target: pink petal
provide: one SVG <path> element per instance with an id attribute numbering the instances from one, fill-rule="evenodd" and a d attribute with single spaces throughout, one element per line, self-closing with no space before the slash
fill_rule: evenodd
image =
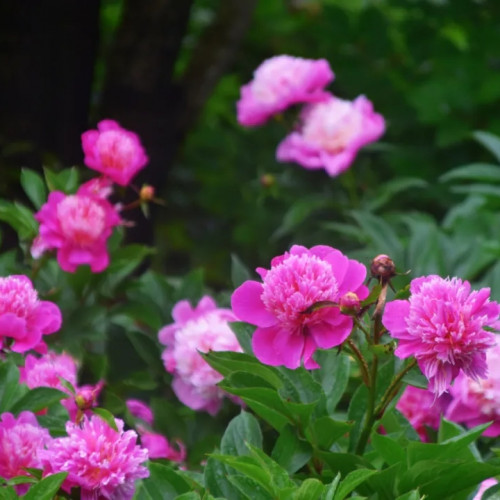
<path id="1" fill-rule="evenodd" d="M 276 317 L 266 310 L 261 298 L 263 290 L 263 285 L 255 281 L 247 281 L 235 290 L 231 298 L 231 303 L 234 314 L 241 320 L 251 323 L 260 327 L 268 327 L 276 323 Z"/>
<path id="2" fill-rule="evenodd" d="M 284 365 L 288 368 L 294 369 L 300 366 L 301 355 L 304 349 L 304 336 L 300 334 L 293 334 L 277 325 L 264 328 L 257 328 L 252 338 L 252 345 L 255 355 L 262 363 L 274 366 Z"/>

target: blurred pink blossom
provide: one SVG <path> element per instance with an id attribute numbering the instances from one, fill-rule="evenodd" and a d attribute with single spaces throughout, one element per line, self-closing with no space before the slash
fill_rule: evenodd
<path id="1" fill-rule="evenodd" d="M 253 80 L 241 88 L 241 96 L 237 104 L 237 114 L 239 123 L 245 126 L 256 126 L 265 123 L 271 116 L 284 110 L 293 104 L 307 102 L 318 102 L 329 95 L 322 89 L 334 79 L 334 75 L 327 61 L 323 59 L 317 60 L 304 59 L 287 55 L 279 55 L 265 61 L 255 70 Z"/>
<path id="2" fill-rule="evenodd" d="M 142 420 L 150 425 L 153 425 L 154 417 L 151 408 L 143 402 L 139 400 L 135 399 L 126 399 L 126 406 L 131 415 Z"/>
<path id="3" fill-rule="evenodd" d="M 4 344 L 6 337 L 14 340 L 13 344 L 9 347 L 16 352 L 25 352 L 31 349 L 38 348 L 43 344 L 42 336 L 54 333 L 60 329 L 62 321 L 61 311 L 57 305 L 48 301 L 39 301 L 37 292 L 33 287 L 32 283 L 25 275 L 14 275 L 0 278 L 0 348 Z"/>
<path id="4" fill-rule="evenodd" d="M 65 471 L 69 473 L 62 487 L 69 492 L 72 487 L 81 487 L 81 499 L 88 500 L 96 498 L 128 500 L 132 498 L 135 490 L 135 480 L 150 476 L 148 469 L 141 464 L 148 459 L 148 451 L 136 444 L 138 435 L 133 430 L 123 431 L 123 421 L 115 419 L 118 431 L 114 430 L 102 419 L 96 415 L 89 417 L 84 417 L 80 425 L 69 422 L 65 425 L 68 436 L 54 439 L 48 444 L 47 449 L 40 452 L 46 475 Z"/>
<path id="5" fill-rule="evenodd" d="M 412 356 L 416 358 L 422 371 L 429 381 L 429 389 L 439 396 L 448 389 L 461 370 L 468 376 L 476 380 L 487 377 L 486 351 L 495 344 L 495 335 L 485 330 L 484 327 L 497 328 L 499 323 L 500 306 L 495 302 L 489 302 L 490 290 L 486 288 L 471 292 L 469 282 L 454 278 L 444 279 L 434 274 L 412 280 L 410 289 L 411 293 L 409 300 L 396 300 L 386 304 L 382 322 L 393 338 L 400 339 L 395 354 L 402 359 Z"/>
<path id="6" fill-rule="evenodd" d="M 338 250 L 327 246 L 316 246 L 309 249 L 295 244 L 290 251 L 271 260 L 271 270 L 260 268 L 256 269 L 264 282 L 245 281 L 232 295 L 232 308 L 237 317 L 241 320 L 257 326 L 252 340 L 254 353 L 261 362 L 274 366 L 283 365 L 292 369 L 298 368 L 303 360 L 305 368 L 318 368 L 318 365 L 311 356 L 317 348 L 326 349 L 339 345 L 350 335 L 353 325 L 352 318 L 341 313 L 337 305 L 314 308 L 315 303 L 326 301 L 337 303 L 348 292 L 354 292 L 361 301 L 368 296 L 368 288 L 363 284 L 366 274 L 366 268 L 361 263 L 349 259 Z"/>
<path id="7" fill-rule="evenodd" d="M 497 480 L 493 478 L 490 478 L 485 480 L 481 483 L 479 488 L 476 494 L 473 498 L 472 500 L 482 500 L 483 496 L 483 495 L 488 489 L 497 484 L 499 484 Z"/>
<path id="8" fill-rule="evenodd" d="M 187 300 L 179 301 L 174 307 L 172 313 L 175 323 L 165 326 L 159 333 L 159 339 L 161 343 L 167 346 L 163 353 L 162 357 L 166 370 L 174 375 L 172 387 L 180 401 L 194 410 L 203 410 L 213 415 L 217 413 L 220 408 L 225 392 L 215 385 L 224 378 L 206 363 L 200 355 L 198 351 L 205 353 L 211 351 L 235 351 L 240 352 L 241 348 L 234 334 L 228 325 L 228 321 L 237 321 L 231 310 L 218 308 L 211 297 L 205 296 L 200 301 L 198 305 L 193 309 Z"/>
<path id="9" fill-rule="evenodd" d="M 150 431 L 141 426 L 138 426 L 138 430 L 141 440 L 141 445 L 148 450 L 149 458 L 154 459 L 164 458 L 176 462 L 183 462 L 186 457 L 186 450 L 184 444 L 178 440 L 176 442 L 178 450 L 170 445 L 169 441 L 161 434 Z"/>
<path id="10" fill-rule="evenodd" d="M 92 196 L 104 199 L 107 199 L 112 194 L 113 188 L 112 181 L 108 177 L 102 176 L 101 177 L 97 177 L 90 180 L 81 185 L 78 191 L 80 195 Z"/>
<path id="11" fill-rule="evenodd" d="M 51 249 L 57 249 L 57 259 L 59 264 L 64 271 L 73 272 L 81 265 L 86 264 L 90 265 L 92 272 L 102 272 L 109 264 L 109 257 L 106 245 L 114 226 L 118 225 L 121 221 L 116 209 L 103 197 L 91 194 L 91 188 L 84 184 L 75 195 L 67 195 L 59 191 L 54 191 L 49 194 L 48 200 L 35 215 L 35 219 L 40 223 L 39 237 L 35 240 L 32 252 L 33 258 L 38 258 L 42 252 Z"/>
<path id="12" fill-rule="evenodd" d="M 149 160 L 140 141 L 138 135 L 121 127 L 115 120 L 101 120 L 97 126 L 98 130 L 90 130 L 82 133 L 82 147 L 85 155 L 84 163 L 89 167 L 108 177 L 116 183 L 123 186 L 128 185 L 133 177 L 147 164 Z"/>
<path id="13" fill-rule="evenodd" d="M 28 411 L 22 411 L 17 418 L 10 413 L 3 413 L 0 418 L 0 477 L 4 479 L 10 479 L 16 476 L 28 476 L 26 468 L 42 468 L 40 453 L 44 447 L 51 439 L 49 432 L 45 428 L 40 427 L 34 414 Z M 30 485 L 19 485 L 16 489 L 18 494 L 25 494 Z"/>
<path id="14" fill-rule="evenodd" d="M 354 160 L 359 149 L 365 145 L 379 139 L 385 131 L 385 120 L 380 114 L 374 112 L 372 103 L 365 96 L 360 96 L 353 101 L 346 101 L 330 95 L 328 99 L 305 107 L 300 118 L 300 127 L 285 138 L 278 146 L 276 155 L 279 162 L 295 162 L 308 169 L 317 169 L 324 168 L 330 176 L 337 176 L 347 169 Z"/>

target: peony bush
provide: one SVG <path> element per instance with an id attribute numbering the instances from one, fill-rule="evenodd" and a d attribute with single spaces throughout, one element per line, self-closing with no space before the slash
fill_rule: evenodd
<path id="1" fill-rule="evenodd" d="M 21 183 L 33 207 L 5 200 L 0 217 L 18 232 L 20 253 L 0 256 L 0 475 L 4 498 L 111 500 L 190 499 L 337 500 L 345 499 L 396 500 L 496 498 L 498 494 L 500 407 L 498 374 L 500 306 L 487 280 L 498 278 L 482 264 L 477 281 L 464 276 L 409 271 L 402 256 L 407 239 L 375 213 L 350 211 L 354 219 L 379 242 L 377 248 L 338 248 L 334 238 L 307 246 L 298 240 L 252 273 L 233 255 L 232 289 L 211 291 L 196 269 L 186 276 L 166 276 L 141 264 L 155 249 L 125 242 L 128 212 L 158 201 L 154 186 L 134 186 L 134 178 L 149 160 L 138 135 L 109 118 L 82 135 L 83 162 L 90 170 L 22 171 Z M 324 168 L 325 181 L 353 168 L 357 156 L 374 153 L 363 148 L 383 136 L 386 121 L 364 95 L 349 102 L 325 90 L 335 77 L 327 61 L 279 55 L 261 63 L 236 104 L 237 121 L 245 127 L 261 126 L 273 118 L 293 124 L 277 147 L 277 161 L 296 163 L 307 170 Z M 354 225 L 334 225 L 334 230 L 358 234 Z M 127 204 L 120 198 L 128 188 L 137 198 Z M 490 137 L 489 146 L 500 150 L 500 139 Z"/>

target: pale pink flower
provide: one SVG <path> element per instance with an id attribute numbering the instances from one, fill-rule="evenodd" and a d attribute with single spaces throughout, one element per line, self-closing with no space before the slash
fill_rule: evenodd
<path id="1" fill-rule="evenodd" d="M 78 191 L 79 194 L 88 196 L 92 196 L 104 199 L 108 199 L 113 191 L 113 186 L 112 181 L 107 177 L 103 176 L 99 177 L 93 178 L 81 185 Z"/>
<path id="2" fill-rule="evenodd" d="M 153 425 L 154 417 L 151 408 L 143 402 L 139 400 L 135 399 L 126 399 L 126 406 L 131 415 L 142 420 L 150 425 Z"/>
<path id="3" fill-rule="evenodd" d="M 315 246 L 310 249 L 295 244 L 290 251 L 271 260 L 271 270 L 260 268 L 256 269 L 264 282 L 245 281 L 232 295 L 232 308 L 237 317 L 241 320 L 257 326 L 252 341 L 254 354 L 263 363 L 275 366 L 282 365 L 292 369 L 299 367 L 302 360 L 306 368 L 319 368 L 312 356 L 317 348 L 328 349 L 344 342 L 351 332 L 354 319 L 341 313 L 337 303 L 347 292 L 354 292 L 361 301 L 368 296 L 368 288 L 363 284 L 366 274 L 365 266 L 354 260 L 350 260 L 338 250 L 327 246 Z M 331 302 L 325 306 L 319 303 Z"/>
<path id="4" fill-rule="evenodd" d="M 479 488 L 476 494 L 473 498 L 472 500 L 481 500 L 483 499 L 483 495 L 488 489 L 497 484 L 499 484 L 497 480 L 493 478 L 490 478 L 485 480 L 481 483 Z"/>
<path id="5" fill-rule="evenodd" d="M 70 394 L 69 390 L 62 384 L 61 379 L 68 381 L 75 387 L 77 383 L 77 375 L 78 367 L 76 361 L 67 353 L 58 354 L 54 352 L 51 352 L 38 358 L 30 354 L 25 357 L 25 366 L 20 368 L 20 382 L 24 383 L 31 389 L 38 387 L 49 387 L 57 389 Z"/>
<path id="6" fill-rule="evenodd" d="M 161 434 L 150 431 L 141 426 L 138 426 L 138 430 L 141 440 L 141 445 L 148 450 L 149 458 L 152 459 L 158 459 L 162 458 L 176 462 L 183 462 L 186 457 L 186 450 L 184 445 L 181 441 L 176 440 L 177 449 L 170 445 L 169 441 Z"/>
<path id="7" fill-rule="evenodd" d="M 69 422 L 65 425 L 68 436 L 54 439 L 48 444 L 47 449 L 39 453 L 47 474 L 65 472 L 69 473 L 62 486 L 68 493 L 72 487 L 81 487 L 81 499 L 88 500 L 98 498 L 117 500 L 127 500 L 132 498 L 135 490 L 135 480 L 150 476 L 148 469 L 141 464 L 148 459 L 148 451 L 136 444 L 137 434 L 134 430 L 123 431 L 124 422 L 119 419 L 115 419 L 118 431 L 114 430 L 100 417 L 94 415 L 90 417 L 84 417 L 80 425 Z"/>
<path id="8" fill-rule="evenodd" d="M 449 390 L 452 400 L 446 414 L 446 418 L 454 422 L 463 423 L 469 427 L 473 427 L 488 422 L 494 422 L 483 432 L 483 436 L 494 437 L 500 436 L 500 340 L 496 338 L 496 345 L 487 351 L 486 356 L 488 375 L 486 379 L 475 380 L 467 377 L 464 373 L 460 373 Z"/>
<path id="9" fill-rule="evenodd" d="M 82 147 L 85 155 L 84 163 L 89 167 L 108 177 L 118 184 L 124 186 L 128 185 L 133 177 L 147 164 L 149 160 L 140 141 L 138 135 L 121 127 L 115 120 L 101 120 L 97 126 L 98 130 L 90 130 L 82 133 Z"/>
<path id="10" fill-rule="evenodd" d="M 399 340 L 395 354 L 402 359 L 413 356 L 417 359 L 420 368 L 429 381 L 429 390 L 439 395 L 446 391 L 461 370 L 468 376 L 476 380 L 487 376 L 486 350 L 495 345 L 495 335 L 483 328 L 496 328 L 499 324 L 500 306 L 495 302 L 489 302 L 490 290 L 486 288 L 471 292 L 469 282 L 454 278 L 444 278 L 434 275 L 413 279 L 410 287 L 411 295 L 409 300 L 395 300 L 386 305 L 382 320 L 390 335 Z"/>
<path id="11" fill-rule="evenodd" d="M 354 160 L 359 149 L 365 145 L 380 138 L 385 130 L 385 122 L 382 116 L 374 112 L 372 103 L 365 96 L 360 96 L 353 101 L 346 101 L 330 95 L 328 99 L 318 103 L 307 106 L 303 111 L 300 118 L 300 127 L 285 138 L 279 145 L 276 152 L 277 160 L 283 162 L 295 162 L 308 169 L 317 169 L 324 168 L 330 176 L 337 176 L 348 168 Z"/>
<path id="12" fill-rule="evenodd" d="M 287 55 L 279 55 L 265 61 L 255 70 L 253 80 L 241 88 L 241 96 L 237 104 L 237 114 L 239 123 L 245 126 L 256 126 L 265 123 L 271 116 L 284 110 L 293 104 L 307 102 L 318 102 L 329 95 L 322 89 L 334 79 L 334 75 L 327 61 L 323 59 L 317 60 L 304 59 Z"/>
<path id="13" fill-rule="evenodd" d="M 83 185 L 75 195 L 67 195 L 59 191 L 54 191 L 49 194 L 48 200 L 35 215 L 35 219 L 40 223 L 39 236 L 35 241 L 35 247 L 32 252 L 33 257 L 37 258 L 41 252 L 50 249 L 57 249 L 57 259 L 59 264 L 64 271 L 73 272 L 81 265 L 88 264 L 93 272 L 102 272 L 109 264 L 109 257 L 107 249 L 107 240 L 111 235 L 113 227 L 118 225 L 121 221 L 116 209 L 105 199 L 100 195 L 93 195 L 88 185 Z"/>
<path id="14" fill-rule="evenodd" d="M 0 477 L 4 479 L 10 479 L 16 476 L 25 476 L 29 475 L 25 468 L 42 468 L 40 453 L 49 442 L 51 438 L 48 430 L 40 427 L 34 414 L 28 411 L 23 411 L 17 418 L 10 413 L 3 413 L 0 418 Z M 17 489 L 18 494 L 24 494 L 28 488 L 28 485 L 20 485 Z"/>
<path id="15" fill-rule="evenodd" d="M 16 352 L 25 352 L 34 348 L 39 348 L 42 343 L 42 336 L 54 333 L 60 329 L 62 321 L 61 311 L 54 303 L 47 301 L 39 301 L 37 292 L 33 287 L 32 283 L 25 275 L 12 275 L 12 276 L 0 278 L 0 348 L 4 344 L 6 337 L 14 340 L 13 344 L 9 347 Z"/>
<path id="16" fill-rule="evenodd" d="M 441 416 L 444 412 L 450 399 L 444 393 L 440 398 L 436 398 L 435 394 L 426 389 L 423 389 L 412 386 L 407 386 L 404 391 L 399 400 L 396 407 L 408 420 L 419 435 L 422 441 L 427 442 L 429 438 L 426 427 L 436 430 L 439 428 Z"/>
<path id="17" fill-rule="evenodd" d="M 194 410 L 203 410 L 213 415 L 217 413 L 220 408 L 225 392 L 215 385 L 224 378 L 206 363 L 198 352 L 221 351 L 232 351 L 241 352 L 241 348 L 234 334 L 230 328 L 227 322 L 237 320 L 231 310 L 218 308 L 211 297 L 204 296 L 194 310 L 187 300 L 179 301 L 174 307 L 172 313 L 175 323 L 164 327 L 159 333 L 159 339 L 161 343 L 167 346 L 162 356 L 166 370 L 174 375 L 172 387 L 180 401 Z"/>

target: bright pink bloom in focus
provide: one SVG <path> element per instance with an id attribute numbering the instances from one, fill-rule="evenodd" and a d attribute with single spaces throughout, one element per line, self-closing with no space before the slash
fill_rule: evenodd
<path id="1" fill-rule="evenodd" d="M 232 295 L 232 308 L 238 318 L 258 327 L 255 332 L 252 340 L 254 353 L 261 362 L 274 366 L 281 365 L 294 369 L 300 366 L 302 359 L 306 368 L 318 368 L 318 364 L 313 360 L 312 355 L 317 348 L 326 349 L 339 345 L 349 336 L 353 326 L 352 318 L 341 313 L 338 306 L 333 306 L 309 309 L 316 303 L 324 301 L 338 302 L 347 292 L 353 292 L 362 300 L 368 296 L 368 289 L 363 284 L 366 274 L 366 268 L 361 263 L 349 259 L 338 250 L 327 246 L 316 246 L 309 249 L 296 245 L 286 254 L 274 258 L 271 262 L 271 270 L 257 269 L 264 282 L 245 281 Z"/>
<path id="2" fill-rule="evenodd" d="M 145 167 L 149 160 L 140 141 L 138 135 L 121 127 L 115 120 L 101 120 L 97 126 L 98 130 L 90 130 L 82 133 L 82 147 L 85 155 L 84 162 L 87 166 L 107 176 L 119 185 L 126 186 L 139 171 Z"/>
<path id="3" fill-rule="evenodd" d="M 452 400 L 446 414 L 446 418 L 454 422 L 463 423 L 469 427 L 473 427 L 488 422 L 494 422 L 483 432 L 483 436 L 494 437 L 500 436 L 500 341 L 497 337 L 496 345 L 487 351 L 486 356 L 488 375 L 487 379 L 473 380 L 461 372 L 449 390 Z"/>
<path id="4" fill-rule="evenodd" d="M 67 437 L 53 439 L 40 455 L 47 474 L 67 471 L 69 473 L 63 485 L 64 489 L 69 492 L 72 487 L 81 487 L 81 498 L 87 500 L 98 498 L 127 500 L 132 498 L 135 490 L 135 480 L 150 476 L 148 469 L 140 464 L 148 459 L 148 451 L 136 444 L 137 436 L 135 431 L 123 431 L 124 422 L 115 418 L 118 431 L 114 430 L 103 420 L 95 415 L 91 417 L 84 417 L 81 426 L 70 422 L 66 424 Z"/>
<path id="5" fill-rule="evenodd" d="M 148 450 L 149 458 L 152 459 L 158 459 L 162 458 L 176 462 L 183 462 L 186 457 L 186 450 L 184 444 L 177 439 L 176 443 L 179 449 L 175 449 L 162 434 L 156 433 L 149 431 L 144 428 L 139 426 L 138 429 L 141 439 L 141 444 Z"/>
<path id="6" fill-rule="evenodd" d="M 279 144 L 276 155 L 279 162 L 295 162 L 308 169 L 317 169 L 324 168 L 330 176 L 337 176 L 348 168 L 354 160 L 359 149 L 369 143 L 378 140 L 385 131 L 385 122 L 382 116 L 374 112 L 372 103 L 365 96 L 360 96 L 353 101 L 346 101 L 330 95 L 329 99 L 307 106 L 301 114 L 301 124 L 299 130 L 291 133 Z"/>
<path id="7" fill-rule="evenodd" d="M 402 359 L 414 356 L 424 374 L 429 380 L 429 390 L 439 395 L 446 391 L 461 370 L 468 376 L 476 380 L 487 376 L 486 350 L 495 345 L 495 335 L 483 329 L 485 327 L 498 328 L 499 322 L 500 306 L 495 302 L 489 302 L 490 290 L 486 288 L 471 292 L 469 282 L 457 278 L 445 279 L 435 275 L 431 275 L 412 280 L 410 289 L 411 293 L 409 300 L 395 300 L 386 305 L 382 321 L 392 337 L 400 339 L 395 354 Z"/>
<path id="8" fill-rule="evenodd" d="M 241 352 L 241 348 L 234 334 L 228 325 L 228 321 L 237 321 L 234 315 L 230 309 L 217 308 L 216 304 L 210 297 L 204 296 L 194 310 L 187 300 L 179 301 L 174 307 L 172 313 L 175 323 L 164 327 L 159 333 L 159 339 L 161 343 L 167 346 L 162 356 L 166 370 L 174 375 L 172 387 L 180 401 L 194 410 L 203 410 L 213 415 L 217 413 L 220 408 L 222 400 L 226 393 L 216 385 L 224 378 L 206 363 L 198 352 L 221 351 L 232 351 Z"/>
<path id="9" fill-rule="evenodd" d="M 334 75 L 327 61 L 323 59 L 313 60 L 285 55 L 279 55 L 271 58 L 263 62 L 254 73 L 254 79 L 249 83 L 241 88 L 241 96 L 237 104 L 237 110 L 238 122 L 245 126 L 256 126 L 265 123 L 271 116 L 284 110 L 294 103 L 317 102 L 324 99 L 329 95 L 322 89 L 334 79 Z"/>
<path id="10" fill-rule="evenodd" d="M 39 301 L 37 292 L 33 287 L 32 283 L 25 275 L 12 275 L 12 276 L 0 278 L 0 347 L 2 347 L 6 337 L 15 340 L 10 348 L 16 352 L 25 352 L 31 349 L 41 347 L 43 335 L 51 334 L 60 329 L 62 321 L 61 311 L 54 303 L 47 301 Z"/>
<path id="11" fill-rule="evenodd" d="M 154 417 L 151 408 L 143 402 L 139 400 L 135 399 L 126 399 L 126 406 L 128 410 L 134 417 L 142 420 L 150 425 L 153 425 Z"/>
<path id="12" fill-rule="evenodd" d="M 473 498 L 472 500 L 481 500 L 483 499 L 483 495 L 488 489 L 497 484 L 499 484 L 497 480 L 493 478 L 490 478 L 485 480 L 481 483 L 479 488 L 476 494 Z"/>
<path id="13" fill-rule="evenodd" d="M 109 264 L 109 257 L 106 245 L 114 227 L 121 222 L 119 215 L 113 206 L 100 195 L 93 195 L 88 183 L 83 185 L 75 195 L 67 195 L 59 191 L 54 191 L 49 194 L 48 200 L 35 215 L 35 219 L 40 223 L 39 236 L 34 244 L 33 258 L 37 258 L 41 252 L 50 249 L 57 249 L 57 260 L 63 270 L 69 272 L 75 272 L 78 266 L 86 264 L 90 265 L 92 272 L 102 272 Z"/>
<path id="14" fill-rule="evenodd" d="M 9 479 L 16 476 L 23 476 L 28 475 L 26 468 L 42 468 L 40 454 L 44 447 L 52 439 L 48 431 L 44 428 L 40 427 L 34 414 L 28 411 L 24 411 L 16 418 L 10 413 L 3 413 L 0 418 L 0 477 L 4 479 Z M 28 488 L 28 485 L 17 486 L 17 494 L 24 494 Z"/>

